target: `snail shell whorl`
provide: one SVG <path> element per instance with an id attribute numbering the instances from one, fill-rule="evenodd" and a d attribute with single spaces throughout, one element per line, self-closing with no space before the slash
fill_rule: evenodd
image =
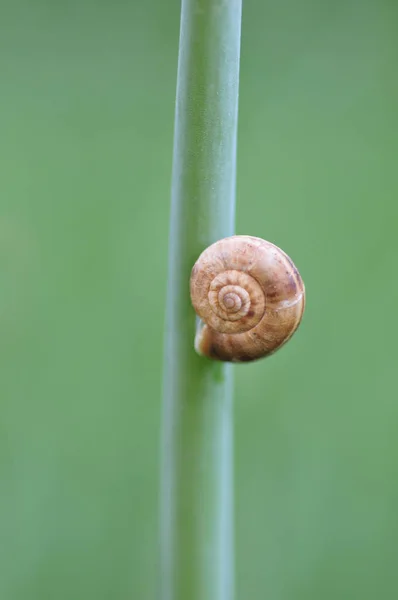
<path id="1" fill-rule="evenodd" d="M 274 352 L 292 336 L 301 321 L 305 304 L 305 290 L 300 274 L 291 260 L 283 251 L 273 244 L 262 239 L 250 236 L 232 236 L 220 240 L 207 248 L 201 255 L 193 267 L 190 284 L 192 304 L 202 323 L 196 335 L 195 346 L 198 353 L 217 360 L 236 362 L 252 361 L 266 356 Z"/>

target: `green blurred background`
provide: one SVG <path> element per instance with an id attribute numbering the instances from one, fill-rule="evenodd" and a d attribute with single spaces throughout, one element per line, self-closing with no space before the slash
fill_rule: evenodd
<path id="1" fill-rule="evenodd" d="M 1 0 L 0 11 L 0 600 L 151 600 L 157 597 L 159 432 L 170 181 L 180 2 Z M 397 200 L 398 8 L 393 0 L 264 1 L 244 0 L 239 137 L 237 232 L 263 236 L 284 248 L 299 266 L 307 287 L 308 303 L 303 325 L 290 344 L 267 361 L 235 367 L 237 600 L 315 600 L 390 599 L 398 597 L 398 416 L 396 367 L 398 216 Z"/>

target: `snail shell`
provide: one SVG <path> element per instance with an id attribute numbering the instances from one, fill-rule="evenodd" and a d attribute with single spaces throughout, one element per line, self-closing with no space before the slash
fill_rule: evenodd
<path id="1" fill-rule="evenodd" d="M 299 326 L 305 306 L 305 289 L 300 274 L 290 258 L 279 248 L 273 244 L 260 238 L 242 235 L 228 237 L 218 241 L 204 250 L 193 267 L 190 282 L 191 300 L 195 311 L 202 321 L 195 338 L 195 349 L 200 354 L 216 360 L 235 362 L 253 361 L 271 354 L 287 342 Z"/>

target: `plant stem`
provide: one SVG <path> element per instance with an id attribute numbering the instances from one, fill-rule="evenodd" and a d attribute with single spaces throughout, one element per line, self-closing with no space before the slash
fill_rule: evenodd
<path id="1" fill-rule="evenodd" d="M 174 144 L 166 332 L 163 420 L 161 600 L 233 600 L 233 525 L 232 444 L 232 373 L 230 365 L 211 361 L 198 356 L 194 351 L 195 317 L 189 294 L 190 272 L 201 251 L 216 240 L 234 233 L 238 95 L 241 17 L 241 0 L 182 0 Z"/>

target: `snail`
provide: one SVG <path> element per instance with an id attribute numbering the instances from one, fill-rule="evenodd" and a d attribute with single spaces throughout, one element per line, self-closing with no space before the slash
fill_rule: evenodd
<path id="1" fill-rule="evenodd" d="M 272 243 L 259 238 L 245 235 L 235 235 L 217 241 L 202 252 L 192 270 L 190 282 L 191 303 L 201 322 L 195 337 L 195 348 L 198 354 L 216 360 L 232 362 L 242 362 L 253 361 L 272 354 L 289 340 L 299 326 L 305 306 L 305 288 L 299 272 L 290 258 L 282 250 Z"/>

